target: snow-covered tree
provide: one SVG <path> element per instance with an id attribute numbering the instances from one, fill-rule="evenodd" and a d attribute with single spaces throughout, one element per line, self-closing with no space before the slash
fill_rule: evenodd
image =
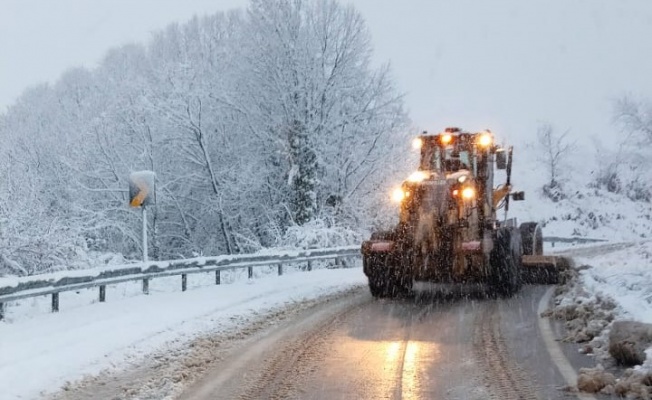
<path id="1" fill-rule="evenodd" d="M 360 217 L 354 206 L 362 197 L 367 204 L 371 198 L 362 189 L 365 184 L 378 184 L 386 175 L 378 168 L 380 164 L 387 165 L 395 149 L 388 143 L 405 138 L 406 118 L 401 108 L 402 100 L 393 87 L 387 67 L 375 70 L 370 67 L 371 47 L 369 35 L 362 18 L 352 7 L 344 7 L 333 1 L 312 1 L 279 0 L 275 1 L 252 1 L 248 23 L 244 31 L 243 64 L 248 83 L 239 100 L 242 108 L 252 115 L 252 134 L 259 138 L 274 173 L 269 179 L 275 186 L 284 185 L 291 190 L 279 193 L 278 200 L 289 212 L 280 218 L 280 225 L 301 224 L 324 214 L 345 214 L 352 218 Z"/>
<path id="2" fill-rule="evenodd" d="M 652 179 L 652 104 L 644 101 L 637 101 L 627 97 L 623 97 L 615 103 L 614 112 L 614 120 L 626 134 L 620 145 L 618 152 L 617 163 L 612 174 L 617 177 L 621 190 L 632 200 L 652 201 L 652 187 L 649 183 Z"/>
<path id="3" fill-rule="evenodd" d="M 117 252 L 134 259 L 140 256 L 140 214 L 127 206 L 127 178 L 133 170 L 153 170 L 157 177 L 157 204 L 148 212 L 152 258 L 174 258 L 192 255 L 246 252 L 278 244 L 303 244 L 296 237 L 303 231 L 324 230 L 311 237 L 350 240 L 375 222 L 377 212 L 386 201 L 386 190 L 405 148 L 407 120 L 387 66 L 371 67 L 371 41 L 363 20 L 354 8 L 328 0 L 252 0 L 247 12 L 220 13 L 172 25 L 155 35 L 148 45 L 130 45 L 110 50 L 97 69 L 72 68 L 54 85 L 37 87 L 24 94 L 0 119 L 0 241 L 0 273 L 27 274 L 52 269 L 92 251 Z"/>
<path id="4" fill-rule="evenodd" d="M 568 162 L 575 145 L 569 138 L 569 129 L 561 133 L 556 132 L 553 126 L 548 123 L 542 123 L 537 130 L 537 136 L 540 151 L 538 160 L 545 169 L 548 176 L 548 181 L 543 187 L 543 193 L 555 202 L 565 197 L 563 190 L 562 183 L 566 177 L 564 173 L 568 168 Z"/>

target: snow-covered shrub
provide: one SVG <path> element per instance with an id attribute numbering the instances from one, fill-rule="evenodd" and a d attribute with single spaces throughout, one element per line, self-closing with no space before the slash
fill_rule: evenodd
<path id="1" fill-rule="evenodd" d="M 558 202 L 559 201 L 567 198 L 567 196 L 564 192 L 561 184 L 555 182 L 552 184 L 548 183 L 548 184 L 543 185 L 542 190 L 543 195 L 548 198 L 554 202 Z"/>
<path id="2" fill-rule="evenodd" d="M 603 163 L 605 161 L 599 158 L 598 163 L 598 169 L 593 181 L 588 184 L 589 188 L 604 189 L 611 193 L 623 194 L 633 201 L 639 201 L 650 202 L 652 198 L 652 189 L 649 183 L 650 176 L 640 159 L 640 155 L 638 155 L 623 160 L 621 156 L 616 157 L 616 161 Z"/>
<path id="3" fill-rule="evenodd" d="M 622 184 L 615 169 L 608 168 L 604 170 L 598 171 L 597 175 L 594 181 L 589 183 L 589 187 L 600 189 L 604 189 L 612 193 L 620 193 L 622 189 Z"/>
<path id="4" fill-rule="evenodd" d="M 633 180 L 628 182 L 625 187 L 625 193 L 628 198 L 634 201 L 639 201 L 650 202 L 652 198 L 652 191 L 648 183 L 644 182 L 637 178 Z"/>
<path id="5" fill-rule="evenodd" d="M 282 247 L 311 248 L 333 247 L 356 244 L 362 240 L 360 233 L 341 226 L 334 225 L 318 218 L 300 226 L 296 225 L 288 228 L 278 245 Z"/>

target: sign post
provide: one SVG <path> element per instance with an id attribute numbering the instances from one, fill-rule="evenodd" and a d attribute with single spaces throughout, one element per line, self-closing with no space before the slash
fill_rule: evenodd
<path id="1" fill-rule="evenodd" d="M 147 218 L 147 214 L 146 209 L 148 205 L 155 204 L 155 173 L 152 171 L 141 171 L 131 173 L 129 179 L 129 184 L 130 206 L 136 208 L 140 207 L 142 210 L 142 240 L 143 260 L 144 264 L 148 262 Z"/>
<path id="2" fill-rule="evenodd" d="M 146 206 L 142 206 L 142 242 L 143 258 L 143 262 L 146 263 L 148 262 L 148 251 L 147 228 L 147 221 Z"/>

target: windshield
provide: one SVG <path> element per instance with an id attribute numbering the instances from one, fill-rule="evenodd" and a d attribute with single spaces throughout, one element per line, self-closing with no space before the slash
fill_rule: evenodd
<path id="1" fill-rule="evenodd" d="M 458 171 L 463 169 L 475 172 L 475 158 L 473 153 L 467 149 L 460 150 L 454 146 L 448 146 L 444 148 L 438 146 L 434 146 L 424 150 L 421 166 L 421 170 L 428 170 L 449 173 Z"/>

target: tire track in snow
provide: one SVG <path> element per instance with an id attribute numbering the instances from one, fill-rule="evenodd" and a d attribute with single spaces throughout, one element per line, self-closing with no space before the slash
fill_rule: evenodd
<path id="1" fill-rule="evenodd" d="M 498 307 L 496 303 L 488 304 L 488 310 L 479 314 L 474 333 L 474 348 L 477 359 L 483 369 L 486 382 L 493 392 L 491 398 L 498 400 L 521 400 L 540 399 L 536 393 L 536 388 L 531 379 L 510 357 L 505 343 L 500 331 Z"/>

